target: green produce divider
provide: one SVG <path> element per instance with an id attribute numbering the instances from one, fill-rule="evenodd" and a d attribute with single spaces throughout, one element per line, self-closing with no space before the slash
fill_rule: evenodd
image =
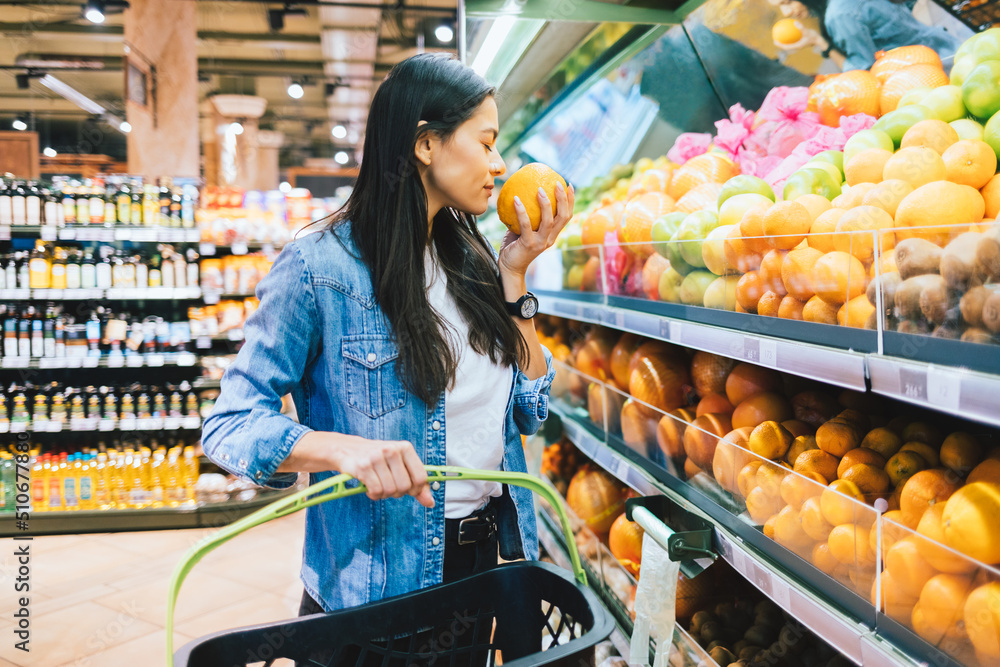
<path id="1" fill-rule="evenodd" d="M 308 507 L 329 501 L 365 493 L 367 489 L 362 483 L 350 488 L 346 485 L 355 478 L 347 474 L 341 474 L 329 478 L 291 495 L 276 501 L 204 538 L 191 548 L 174 570 L 168 591 L 166 628 L 167 664 L 173 666 L 173 624 L 175 607 L 180 587 L 187 575 L 202 558 L 217 547 L 253 527 L 291 514 Z M 577 581 L 583 586 L 587 586 L 587 578 L 582 566 L 564 504 L 557 492 L 538 478 L 524 473 L 476 470 L 445 466 L 426 466 L 429 482 L 463 480 L 487 481 L 524 487 L 542 496 L 555 510 L 558 514 Z"/>

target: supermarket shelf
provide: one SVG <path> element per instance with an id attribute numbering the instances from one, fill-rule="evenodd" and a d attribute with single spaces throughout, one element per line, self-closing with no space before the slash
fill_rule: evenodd
<path id="1" fill-rule="evenodd" d="M 3 357 L 0 361 L 0 369 L 69 369 L 92 368 L 153 368 L 167 366 L 190 367 L 197 364 L 199 357 L 192 352 L 177 352 L 175 353 L 143 354 L 126 356 L 76 357 Z"/>
<path id="2" fill-rule="evenodd" d="M 866 355 L 862 353 L 809 344 L 662 316 L 657 314 L 607 305 L 593 300 L 594 295 L 580 294 L 582 298 L 538 294 L 540 312 L 594 323 L 757 364 L 793 374 L 861 391 L 866 391 Z"/>
<path id="3" fill-rule="evenodd" d="M 244 299 L 254 297 L 256 296 L 254 292 L 242 293 L 226 293 L 218 291 L 204 290 L 203 293 L 203 300 L 206 305 L 212 305 L 216 304 L 223 299 Z"/>
<path id="4" fill-rule="evenodd" d="M 201 426 L 201 417 L 187 417 L 169 418 L 119 419 L 72 419 L 65 422 L 48 421 L 20 422 L 0 421 L 0 434 L 25 432 L 42 433 L 118 432 L 137 431 L 158 431 L 199 430 Z"/>
<path id="5" fill-rule="evenodd" d="M 157 226 L 142 226 L 106 225 L 102 223 L 90 225 L 71 225 L 60 227 L 50 225 L 36 226 L 0 226 L 0 240 L 8 240 L 14 238 L 40 239 L 46 241 L 90 241 L 103 242 L 126 241 L 141 243 L 199 243 L 201 236 L 201 229 Z"/>
<path id="6" fill-rule="evenodd" d="M 872 355 L 867 359 L 872 391 L 897 399 L 984 423 L 1000 426 L 1000 376 L 989 375 L 965 369 L 881 356 Z"/>
<path id="7" fill-rule="evenodd" d="M 77 300 L 193 300 L 202 298 L 201 287 L 165 288 L 158 288 L 122 288 L 100 289 L 6 289 L 0 290 L 0 300 L 10 301 L 29 300 L 58 301 Z"/>
<path id="8" fill-rule="evenodd" d="M 221 527 L 239 519 L 298 489 L 294 487 L 284 491 L 267 490 L 260 492 L 252 500 L 204 504 L 197 507 L 132 509 L 120 510 L 91 510 L 44 512 L 31 512 L 27 530 L 17 530 L 11 515 L 0 515 L 0 537 L 90 533 Z"/>
<path id="9" fill-rule="evenodd" d="M 903 653 L 872 630 L 874 617 L 867 624 L 840 610 L 819 597 L 785 572 L 791 569 L 776 553 L 768 553 L 772 544 L 777 552 L 777 546 L 758 534 L 757 529 L 738 521 L 722 521 L 719 516 L 727 511 L 718 506 L 713 510 L 713 501 L 701 493 L 697 499 L 679 492 L 660 478 L 654 478 L 632 456 L 611 449 L 603 440 L 603 433 L 580 421 L 556 401 L 550 409 L 562 419 L 564 431 L 579 449 L 612 475 L 628 486 L 645 495 L 663 494 L 668 496 L 684 509 L 715 523 L 717 552 L 739 572 L 783 609 L 793 615 L 822 639 L 859 665 L 866 667 L 883 667 L 887 665 L 917 666 L 923 663 Z M 821 585 L 816 585 L 813 590 L 831 591 Z"/>
<path id="10" fill-rule="evenodd" d="M 221 388 L 221 380 L 217 379 L 201 377 L 194 380 L 192 384 L 193 388 L 197 390 L 206 389 L 217 389 Z"/>

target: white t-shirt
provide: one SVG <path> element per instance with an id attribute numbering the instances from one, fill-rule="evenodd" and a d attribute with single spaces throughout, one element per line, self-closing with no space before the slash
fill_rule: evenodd
<path id="1" fill-rule="evenodd" d="M 501 470 L 503 454 L 503 426 L 512 378 L 511 369 L 492 362 L 488 356 L 478 354 L 468 343 L 468 327 L 453 298 L 448 292 L 445 273 L 436 260 L 432 245 L 425 254 L 425 280 L 429 303 L 448 325 L 452 346 L 460 354 L 453 388 L 445 396 L 446 465 L 491 470 Z M 466 517 L 485 506 L 490 497 L 502 496 L 502 486 L 496 482 L 457 481 L 445 483 L 445 517 L 449 519 Z"/>

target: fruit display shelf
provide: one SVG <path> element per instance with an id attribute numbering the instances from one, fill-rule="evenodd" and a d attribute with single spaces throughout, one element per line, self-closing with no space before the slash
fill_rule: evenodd
<path id="1" fill-rule="evenodd" d="M 874 352 L 858 352 L 834 343 L 855 333 L 866 333 L 844 327 L 813 326 L 829 329 L 830 345 L 808 344 L 790 338 L 771 335 L 775 329 L 791 325 L 811 324 L 738 313 L 719 312 L 708 309 L 582 292 L 537 290 L 540 312 L 601 325 L 748 362 L 835 385 L 862 391 L 868 389 L 889 397 L 987 424 L 1000 425 L 1000 375 Z M 952 362 L 980 365 L 997 362 L 982 354 L 981 346 L 926 337 L 884 332 L 885 336 L 904 336 L 915 341 L 900 350 L 913 356 L 912 350 L 949 344 L 960 347 L 965 356 L 953 353 Z M 712 317 L 742 318 L 746 325 L 738 327 L 719 319 L 712 323 Z M 694 312 L 699 321 L 686 320 Z"/>
<path id="2" fill-rule="evenodd" d="M 714 548 L 731 566 L 784 610 L 792 614 L 818 636 L 859 665 L 874 667 L 889 665 L 916 666 L 933 654 L 915 657 L 901 651 L 900 646 L 912 647 L 921 643 L 919 639 L 895 643 L 877 631 L 874 611 L 870 608 L 868 614 L 850 613 L 829 599 L 831 581 L 816 571 L 812 572 L 796 564 L 773 542 L 762 536 L 758 530 L 740 521 L 708 495 L 674 477 L 648 459 L 640 456 L 583 419 L 565 404 L 554 400 L 551 410 L 560 417 L 566 436 L 586 455 L 610 474 L 644 496 L 665 495 L 682 508 L 715 524 Z M 946 656 L 937 654 L 930 664 L 957 665 Z M 905 637 L 906 629 L 898 628 Z"/>

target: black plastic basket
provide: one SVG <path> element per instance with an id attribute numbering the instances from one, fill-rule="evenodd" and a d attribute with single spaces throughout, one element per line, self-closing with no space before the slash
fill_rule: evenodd
<path id="1" fill-rule="evenodd" d="M 594 647 L 613 632 L 614 620 L 586 584 L 565 510 L 557 494 L 535 477 L 516 473 L 428 467 L 429 480 L 482 479 L 524 486 L 544 496 L 561 517 L 576 576 L 555 566 L 537 562 L 510 563 L 459 581 L 443 584 L 358 607 L 215 633 L 189 642 L 172 655 L 172 623 L 175 601 L 184 577 L 207 552 L 251 527 L 320 502 L 365 492 L 364 486 L 346 487 L 351 478 L 345 475 L 336 476 L 277 502 L 219 531 L 194 547 L 174 573 L 168 599 L 168 657 L 176 667 L 219 667 L 270 666 L 279 658 L 294 660 L 299 667 L 485 667 L 500 664 L 516 667 L 547 664 L 573 666 L 594 665 Z"/>

